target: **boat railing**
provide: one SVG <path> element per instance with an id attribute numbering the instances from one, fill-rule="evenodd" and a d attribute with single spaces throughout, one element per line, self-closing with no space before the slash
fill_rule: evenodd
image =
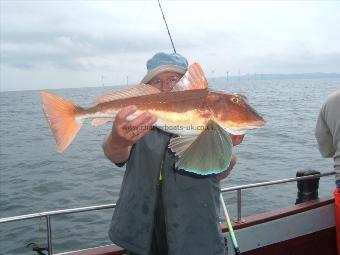
<path id="1" fill-rule="evenodd" d="M 17 216 L 2 218 L 0 220 L 0 224 L 37 218 L 45 218 L 46 222 L 47 236 L 47 250 L 49 255 L 53 254 L 52 232 L 51 221 L 51 217 L 59 215 L 71 214 L 75 213 L 93 211 L 101 210 L 106 209 L 111 209 L 116 207 L 115 203 L 111 204 L 107 204 L 94 206 L 75 208 L 71 209 L 58 210 L 36 213 Z M 334 171 L 332 172 L 326 172 L 324 173 L 305 176 L 277 180 L 243 185 L 235 186 L 221 189 L 222 193 L 234 191 L 238 192 L 237 193 L 237 221 L 241 223 L 242 215 L 241 209 L 242 207 L 241 198 L 242 194 L 242 190 L 259 187 L 299 181 L 311 179 L 315 179 L 324 177 L 332 175 L 336 175 Z"/>

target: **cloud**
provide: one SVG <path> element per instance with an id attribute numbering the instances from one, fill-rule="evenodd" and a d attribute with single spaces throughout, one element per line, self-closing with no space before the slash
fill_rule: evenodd
<path id="1" fill-rule="evenodd" d="M 123 53 L 134 53 L 151 51 L 156 48 L 167 48 L 169 44 L 167 37 L 160 37 L 157 32 L 153 28 L 143 27 L 137 30 L 130 24 L 124 24 L 126 17 L 113 16 L 107 17 L 99 10 L 88 9 L 86 5 L 75 6 L 72 2 L 67 4 L 68 9 L 58 3 L 54 3 L 50 7 L 40 2 L 32 2 L 36 4 L 6 4 L 5 9 L 4 18 L 7 24 L 1 28 L 1 43 L 2 65 L 17 68 L 32 68 L 47 65 L 63 68 L 85 69 L 94 67 L 87 65 L 83 65 L 85 59 L 104 59 L 111 55 Z M 51 8 L 56 9 L 56 12 L 51 12 Z M 93 63 L 95 61 L 87 61 Z"/>
<path id="2" fill-rule="evenodd" d="M 53 34 L 53 37 L 46 34 L 35 34 L 35 38 L 39 38 L 43 40 L 26 40 L 26 36 L 20 33 L 13 36 L 15 40 L 8 38 L 2 46 L 2 64 L 5 65 L 18 68 L 33 68 L 38 66 L 42 66 L 47 64 L 63 68 L 88 68 L 82 65 L 80 59 L 103 58 L 116 54 L 125 53 L 128 48 L 130 53 L 135 53 L 148 51 L 157 48 L 166 48 L 170 42 L 163 38 L 153 37 L 141 38 L 136 43 L 131 36 L 122 35 L 118 35 L 98 37 L 94 37 L 90 35 L 78 34 L 69 34 L 65 32 L 59 35 Z"/>
<path id="3" fill-rule="evenodd" d="M 145 61 L 158 51 L 173 51 L 157 3 L 152 1 L 0 1 L 1 9 L 0 21 L 1 64 L 2 72 L 1 83 L 8 87 L 16 86 L 20 83 L 28 87 L 42 85 L 35 77 L 48 77 L 48 85 L 59 86 L 54 80 L 59 80 L 63 77 L 62 83 L 71 86 L 97 84 L 102 74 L 109 84 L 123 84 L 128 74 L 130 81 L 139 81 L 145 70 Z M 264 2 L 196 1 L 163 1 L 163 6 L 177 51 L 188 57 L 189 61 L 196 61 L 201 63 L 207 74 L 224 75 L 227 70 L 233 73 L 242 72 L 284 73 L 291 72 L 331 71 L 339 72 L 339 54 L 340 34 L 336 33 L 340 19 L 336 10 L 340 7 L 340 3 L 332 2 L 319 3 L 309 2 Z"/>

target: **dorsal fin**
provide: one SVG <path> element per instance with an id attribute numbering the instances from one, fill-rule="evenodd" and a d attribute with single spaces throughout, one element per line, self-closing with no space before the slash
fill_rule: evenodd
<path id="1" fill-rule="evenodd" d="M 208 89 L 208 83 L 205 77 L 204 73 L 202 69 L 198 63 L 193 63 L 195 64 L 190 65 L 187 72 L 183 76 L 180 80 L 174 87 L 170 92 L 176 91 L 180 91 L 200 89 Z M 122 89 L 117 91 L 109 92 L 97 98 L 93 103 L 93 105 L 97 105 L 97 104 L 125 98 L 140 96 L 153 94 L 162 92 L 153 86 L 146 84 L 142 83 L 135 86 Z"/>
<path id="2" fill-rule="evenodd" d="M 190 65 L 187 71 L 180 80 L 173 88 L 172 91 L 181 91 L 185 90 L 202 89 L 207 89 L 208 87 L 208 83 L 203 71 L 201 67 L 198 63 L 193 63 L 195 64 Z"/>
<path id="3" fill-rule="evenodd" d="M 112 101 L 119 99 L 134 97 L 139 96 L 148 95 L 158 93 L 160 93 L 160 90 L 150 85 L 144 84 L 143 83 L 135 86 L 126 88 L 111 92 L 106 93 L 97 98 L 93 103 L 93 105 L 98 105 L 96 104 Z"/>

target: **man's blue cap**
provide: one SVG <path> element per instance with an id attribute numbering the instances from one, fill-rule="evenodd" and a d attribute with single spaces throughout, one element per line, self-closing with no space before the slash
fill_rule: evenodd
<path id="1" fill-rule="evenodd" d="M 186 58 L 181 55 L 177 53 L 172 53 L 168 54 L 163 52 L 160 52 L 155 54 L 152 58 L 147 61 L 147 68 L 148 72 L 147 73 L 144 77 L 141 82 L 143 83 L 147 83 L 160 73 L 168 71 L 183 74 L 187 71 L 188 66 L 188 62 Z"/>

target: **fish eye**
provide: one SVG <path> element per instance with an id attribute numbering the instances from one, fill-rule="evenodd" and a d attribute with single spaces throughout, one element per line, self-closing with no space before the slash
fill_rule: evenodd
<path id="1" fill-rule="evenodd" d="M 232 102 L 237 104 L 237 103 L 241 102 L 240 101 L 239 97 L 235 96 L 234 95 L 231 99 Z"/>

